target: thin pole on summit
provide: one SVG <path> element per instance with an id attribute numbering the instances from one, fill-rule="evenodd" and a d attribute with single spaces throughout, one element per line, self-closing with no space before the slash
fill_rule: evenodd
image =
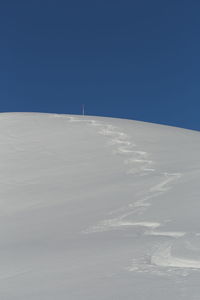
<path id="1" fill-rule="evenodd" d="M 84 117 L 85 113 L 85 106 L 86 105 L 82 104 L 82 114 Z"/>

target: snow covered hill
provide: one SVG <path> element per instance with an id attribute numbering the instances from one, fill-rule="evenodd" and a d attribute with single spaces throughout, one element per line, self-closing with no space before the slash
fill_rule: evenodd
<path id="1" fill-rule="evenodd" d="M 67 300 L 116 300 L 151 300 L 160 299 L 165 300 L 200 299 L 200 146 L 200 136 L 199 132 L 128 120 L 82 116 L 24 113 L 2 113 L 0 117 L 0 285 L 0 300 Z"/>

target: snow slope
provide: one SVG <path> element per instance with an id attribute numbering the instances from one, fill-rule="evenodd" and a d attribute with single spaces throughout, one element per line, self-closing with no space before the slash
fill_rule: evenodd
<path id="1" fill-rule="evenodd" d="M 0 119 L 0 300 L 24 300 L 79 299 L 96 300 L 126 299 L 130 300 L 181 299 L 200 299 L 200 191 L 199 187 L 200 179 L 200 136 L 199 132 L 134 121 L 106 118 L 49 114 L 19 113 L 2 113 Z"/>

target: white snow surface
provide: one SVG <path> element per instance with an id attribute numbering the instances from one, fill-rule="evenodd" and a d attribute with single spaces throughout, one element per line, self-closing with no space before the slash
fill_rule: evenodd
<path id="1" fill-rule="evenodd" d="M 0 299 L 5 300 L 55 300 L 116 300 L 157 300 L 200 299 L 200 138 L 200 133 L 173 127 L 128 120 L 86 116 L 28 113 L 0 113 Z"/>

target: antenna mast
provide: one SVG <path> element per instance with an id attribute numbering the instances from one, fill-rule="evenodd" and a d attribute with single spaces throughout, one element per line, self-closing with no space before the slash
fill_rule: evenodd
<path id="1" fill-rule="evenodd" d="M 82 114 L 84 117 L 85 113 L 85 106 L 86 105 L 82 104 Z"/>

